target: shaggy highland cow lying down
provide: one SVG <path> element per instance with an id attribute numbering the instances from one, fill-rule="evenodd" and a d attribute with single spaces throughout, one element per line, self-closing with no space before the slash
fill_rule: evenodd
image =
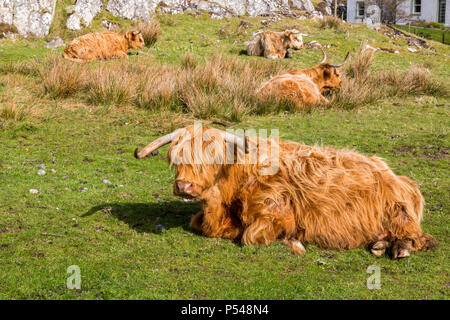
<path id="1" fill-rule="evenodd" d="M 65 49 L 63 55 L 66 59 L 80 63 L 84 63 L 96 60 L 107 60 L 113 58 L 128 58 L 127 53 L 129 49 L 138 49 L 145 46 L 142 34 L 138 31 L 129 31 L 125 33 L 104 32 L 90 33 L 74 39 Z"/>
<path id="2" fill-rule="evenodd" d="M 423 207 L 423 198 L 416 185 L 407 178 L 395 175 L 383 160 L 377 157 L 367 157 L 352 151 L 304 145 L 292 142 L 284 142 L 273 139 L 243 138 L 209 127 L 195 125 L 177 130 L 154 141 L 135 154 L 136 158 L 143 158 L 162 146 L 170 143 L 169 163 L 177 168 L 173 193 L 185 198 L 196 198 L 202 200 L 203 210 L 192 217 L 190 225 L 191 229 L 206 236 L 232 239 L 240 241 L 244 244 L 269 244 L 281 240 L 290 247 L 292 253 L 300 254 L 305 251 L 303 244 L 313 243 L 322 248 L 344 250 L 366 246 L 377 256 L 382 255 L 390 246 L 392 259 L 407 257 L 413 251 L 432 248 L 435 244 L 434 237 L 422 232 L 420 225 Z"/>

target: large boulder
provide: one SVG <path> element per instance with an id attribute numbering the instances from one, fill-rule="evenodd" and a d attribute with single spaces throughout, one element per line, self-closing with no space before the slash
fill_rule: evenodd
<path id="1" fill-rule="evenodd" d="M 16 27 L 19 33 L 23 35 L 44 36 L 48 34 L 54 16 L 55 10 L 56 0 L 0 0 L 0 22 L 12 25 Z"/>
<path id="2" fill-rule="evenodd" d="M 114 15 L 120 17 L 135 20 L 142 20 L 146 22 L 150 22 L 150 13 L 154 11 L 156 1 L 146 0 L 110 0 L 105 8 Z"/>
<path id="3" fill-rule="evenodd" d="M 82 27 L 81 21 L 83 21 L 86 26 L 90 26 L 91 23 L 94 18 L 102 9 L 103 3 L 102 5 L 102 0 L 77 0 L 76 4 L 73 9 L 72 12 L 67 21 L 67 28 L 74 30 L 80 30 Z"/>

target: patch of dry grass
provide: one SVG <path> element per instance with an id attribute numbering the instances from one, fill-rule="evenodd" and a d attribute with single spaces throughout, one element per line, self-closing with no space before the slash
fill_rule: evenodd
<path id="1" fill-rule="evenodd" d="M 134 106 L 155 111 L 174 111 L 204 119 L 213 119 L 220 118 L 239 122 L 245 115 L 276 113 L 282 111 L 296 111 L 295 105 L 290 101 L 273 97 L 259 99 L 256 95 L 257 88 L 272 76 L 286 71 L 286 66 L 280 62 L 263 60 L 243 60 L 238 57 L 230 57 L 218 54 L 208 58 L 202 63 L 194 53 L 187 53 L 182 56 L 180 66 L 176 66 L 158 63 L 148 56 L 139 57 L 136 62 L 124 60 L 94 64 L 80 65 L 55 57 L 50 58 L 39 66 L 40 74 L 45 91 L 51 98 L 65 98 L 79 94 L 80 98 L 92 105 Z M 328 107 L 349 109 L 368 104 L 388 97 L 410 95 L 444 95 L 448 93 L 444 85 L 434 79 L 430 71 L 422 66 L 412 66 L 407 71 L 371 72 L 370 68 L 374 58 L 374 51 L 361 49 L 356 55 L 343 69 L 341 77 L 343 81 L 341 90 L 331 96 Z M 312 107 L 306 107 L 301 110 L 307 110 Z"/>
<path id="2" fill-rule="evenodd" d="M 361 48 L 354 58 L 344 67 L 341 77 L 342 79 L 342 86 L 338 93 L 334 95 L 330 105 L 347 109 L 351 109 L 359 106 L 366 105 L 385 98 L 412 95 L 420 95 L 443 96 L 449 95 L 448 89 L 445 84 L 435 79 L 429 69 L 423 66 L 417 65 L 410 66 L 407 70 L 401 71 L 396 69 L 388 71 L 382 71 L 375 73 L 371 72 L 370 68 L 374 58 L 374 51 Z"/>
<path id="3" fill-rule="evenodd" d="M 344 25 L 342 20 L 337 17 L 333 16 L 324 16 L 322 20 L 321 18 L 319 25 L 319 28 L 324 29 L 333 29 L 337 31 L 344 31 L 345 29 Z"/>
<path id="4" fill-rule="evenodd" d="M 65 60 L 58 56 L 53 55 L 44 63 L 37 67 L 41 78 L 45 93 L 54 99 L 67 97 L 76 93 L 85 87 L 88 78 L 86 72 L 86 67 L 78 64 L 75 64 Z"/>
<path id="5" fill-rule="evenodd" d="M 155 20 L 151 20 L 153 21 L 147 23 L 143 22 L 139 23 L 137 27 L 137 29 L 142 32 L 141 33 L 143 36 L 145 44 L 148 48 L 154 45 L 161 34 L 161 28 L 159 22 Z"/>

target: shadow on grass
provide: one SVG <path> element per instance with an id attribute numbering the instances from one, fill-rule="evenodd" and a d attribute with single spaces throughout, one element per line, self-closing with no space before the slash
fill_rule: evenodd
<path id="1" fill-rule="evenodd" d="M 186 231 L 190 231 L 189 226 L 190 217 L 201 209 L 201 205 L 199 202 L 193 203 L 185 203 L 181 201 L 161 201 L 163 202 L 149 203 L 106 203 L 93 207 L 87 212 L 82 215 L 83 218 L 100 212 L 109 214 L 126 223 L 135 230 L 140 233 L 159 233 L 162 231 L 156 227 L 161 224 L 167 230 L 172 228 L 181 227 Z"/>

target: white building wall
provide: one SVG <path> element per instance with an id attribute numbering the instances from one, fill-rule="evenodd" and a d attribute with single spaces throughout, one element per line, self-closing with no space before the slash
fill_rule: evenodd
<path id="1" fill-rule="evenodd" d="M 445 25 L 446 27 L 450 27 L 450 0 L 447 0 L 446 2 L 446 6 L 445 21 Z"/>
<path id="2" fill-rule="evenodd" d="M 362 23 L 363 21 L 363 19 L 358 17 L 356 17 L 356 3 L 361 1 L 364 2 L 363 0 L 348 0 L 347 3 L 347 20 L 348 22 L 357 23 Z"/>
<path id="3" fill-rule="evenodd" d="M 398 24 L 405 24 L 413 20 L 420 20 L 428 22 L 437 22 L 438 18 L 438 0 L 422 0 L 422 11 L 420 15 L 412 14 L 412 10 L 413 0 L 407 0 L 401 4 L 399 10 L 403 11 L 407 15 L 411 15 L 406 18 L 397 21 Z M 447 6 L 450 1 L 447 0 Z"/>
<path id="4" fill-rule="evenodd" d="M 428 22 L 438 22 L 438 0 L 422 0 L 422 11 L 420 15 L 413 15 L 409 16 L 412 11 L 412 0 L 407 0 L 401 4 L 399 10 L 403 11 L 408 17 L 406 18 L 400 19 L 396 22 L 399 24 L 407 24 L 411 20 L 422 20 Z M 362 19 L 356 17 L 356 3 L 362 0 L 347 0 L 347 21 L 355 23 L 363 23 Z M 450 0 L 446 0 L 446 13 L 445 26 L 450 26 Z M 366 0 L 366 9 L 368 5 Z"/>

